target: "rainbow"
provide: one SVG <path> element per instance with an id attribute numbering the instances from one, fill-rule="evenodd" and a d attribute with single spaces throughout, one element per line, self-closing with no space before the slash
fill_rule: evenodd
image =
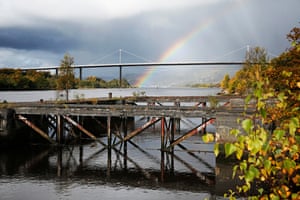
<path id="1" fill-rule="evenodd" d="M 193 29 L 180 38 L 175 42 L 162 54 L 158 60 L 158 62 L 164 62 L 167 60 L 180 49 L 192 39 L 196 36 L 208 29 L 215 21 L 230 11 L 238 5 L 239 5 L 241 1 L 236 0 L 235 3 L 227 5 L 227 7 L 223 9 L 223 12 L 219 12 L 217 15 L 213 16 L 210 17 L 196 25 Z M 139 77 L 138 78 L 134 84 L 137 87 L 143 87 L 145 84 L 147 80 L 149 80 L 154 73 L 156 69 L 156 67 L 152 66 L 154 67 L 150 67 Z"/>

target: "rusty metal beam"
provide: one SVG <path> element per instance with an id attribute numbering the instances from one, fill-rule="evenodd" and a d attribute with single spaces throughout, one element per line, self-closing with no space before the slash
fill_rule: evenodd
<path id="1" fill-rule="evenodd" d="M 189 131 L 171 143 L 167 149 L 168 150 L 169 150 L 176 145 L 192 136 L 197 133 L 202 129 L 206 127 L 208 125 L 214 122 L 215 120 L 215 118 L 210 118 L 212 119 L 207 120 L 203 123 Z"/>
<path id="2" fill-rule="evenodd" d="M 151 120 L 150 120 L 145 124 L 139 128 L 135 130 L 126 136 L 123 140 L 125 141 L 129 140 L 143 131 L 152 125 L 156 123 L 162 119 L 153 117 Z"/>
<path id="3" fill-rule="evenodd" d="M 31 128 L 39 134 L 44 138 L 49 141 L 49 142 L 53 144 L 54 143 L 56 142 L 53 140 L 43 131 L 31 122 L 25 117 L 21 115 L 17 115 L 18 119 L 22 121 Z"/>
<path id="4" fill-rule="evenodd" d="M 67 116 L 63 116 L 64 120 L 65 119 L 80 130 L 88 136 L 102 145 L 106 147 L 107 145 L 101 141 L 96 138 L 96 136 L 95 136 L 79 124 L 75 121 L 69 117 Z"/>

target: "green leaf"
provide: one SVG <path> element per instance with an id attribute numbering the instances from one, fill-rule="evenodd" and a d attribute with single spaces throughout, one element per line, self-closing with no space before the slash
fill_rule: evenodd
<path id="1" fill-rule="evenodd" d="M 250 182 L 254 180 L 254 178 L 258 177 L 259 175 L 259 170 L 253 166 L 252 165 L 248 168 L 250 169 L 245 173 L 245 180 L 246 182 Z"/>
<path id="2" fill-rule="evenodd" d="M 238 160 L 242 160 L 241 159 L 243 155 L 243 151 L 244 152 L 242 148 L 238 148 L 237 150 L 236 157 Z"/>
<path id="3" fill-rule="evenodd" d="M 227 157 L 233 154 L 237 149 L 237 148 L 234 144 L 228 143 L 226 143 L 225 146 L 225 153 L 226 157 Z"/>
<path id="4" fill-rule="evenodd" d="M 280 94 L 279 93 L 277 97 L 279 101 L 283 102 L 285 98 L 285 94 L 282 92 Z"/>
<path id="5" fill-rule="evenodd" d="M 264 160 L 264 167 L 268 172 L 270 170 L 271 166 L 271 161 L 269 160 Z"/>
<path id="6" fill-rule="evenodd" d="M 236 164 L 233 168 L 232 179 L 236 176 L 236 173 L 239 166 L 237 165 Z"/>
<path id="7" fill-rule="evenodd" d="M 243 185 L 242 187 L 242 191 L 245 193 L 251 188 L 247 185 Z"/>
<path id="8" fill-rule="evenodd" d="M 263 118 L 266 118 L 267 114 L 266 109 L 262 108 L 261 107 L 260 113 Z"/>
<path id="9" fill-rule="evenodd" d="M 252 147 L 251 154 L 255 154 L 260 151 L 260 150 L 262 147 L 263 143 L 257 138 L 255 139 L 254 139 L 252 143 Z"/>
<path id="10" fill-rule="evenodd" d="M 248 95 L 245 99 L 245 104 L 248 104 L 252 98 L 252 95 Z"/>
<path id="11" fill-rule="evenodd" d="M 252 126 L 253 125 L 252 120 L 248 119 L 244 119 L 246 120 L 243 120 L 242 125 L 243 128 L 246 132 L 247 133 L 249 134 L 251 130 Z"/>
<path id="12" fill-rule="evenodd" d="M 283 76 L 290 77 L 292 74 L 292 72 L 289 72 L 284 70 L 282 73 Z"/>
<path id="13" fill-rule="evenodd" d="M 283 167 L 288 170 L 288 169 L 293 168 L 295 168 L 296 164 L 295 161 L 287 159 L 286 158 L 283 162 Z"/>
<path id="14" fill-rule="evenodd" d="M 215 139 L 213 134 L 209 133 L 208 133 L 204 135 L 203 134 L 202 139 L 205 143 L 214 142 Z"/>
<path id="15" fill-rule="evenodd" d="M 274 136 L 276 140 L 281 140 L 285 134 L 285 131 L 283 130 L 275 130 L 273 133 Z"/>
<path id="16" fill-rule="evenodd" d="M 219 143 L 215 143 L 214 148 L 214 153 L 216 157 L 218 156 L 220 152 L 219 151 Z"/>
<path id="17" fill-rule="evenodd" d="M 298 144 L 299 142 L 300 144 L 300 136 L 296 135 L 295 134 L 295 138 Z"/>
<path id="18" fill-rule="evenodd" d="M 298 127 L 299 129 L 299 119 L 295 117 L 294 117 L 290 120 L 289 127 L 289 133 L 293 135 L 294 135 L 297 129 Z"/>
<path id="19" fill-rule="evenodd" d="M 263 188 L 259 188 L 258 191 L 260 195 L 262 195 L 264 191 L 264 189 Z"/>
<path id="20" fill-rule="evenodd" d="M 237 137 L 239 134 L 239 130 L 237 129 L 232 129 L 231 131 L 230 129 L 230 134 L 233 135 Z"/>
<path id="21" fill-rule="evenodd" d="M 255 96 L 259 99 L 262 98 L 262 90 L 260 89 L 258 89 L 254 91 Z"/>
<path id="22" fill-rule="evenodd" d="M 240 163 L 240 168 L 243 172 L 244 171 L 247 169 L 248 165 L 247 161 L 244 160 L 244 161 Z"/>

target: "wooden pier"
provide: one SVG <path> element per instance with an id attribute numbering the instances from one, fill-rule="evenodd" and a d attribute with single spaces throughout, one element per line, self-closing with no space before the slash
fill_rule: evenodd
<path id="1" fill-rule="evenodd" d="M 228 96 L 180 96 L 148 97 L 142 97 L 125 97 L 121 99 L 115 99 L 105 98 L 91 101 L 87 100 L 83 101 L 65 102 L 56 103 L 54 102 L 40 102 L 18 103 L 3 105 L 0 111 L 0 135 L 4 136 L 18 131 L 19 128 L 26 126 L 33 130 L 49 142 L 55 144 L 60 144 L 66 141 L 66 138 L 77 138 L 83 135 L 92 139 L 100 142 L 99 137 L 106 135 L 109 139 L 114 132 L 111 127 L 117 127 L 119 133 L 116 136 L 124 142 L 129 140 L 149 127 L 160 122 L 162 143 L 165 144 L 164 137 L 166 131 L 173 135 L 175 131 L 180 131 L 180 120 L 184 118 L 200 118 L 199 124 L 179 138 L 170 140 L 168 146 L 162 145 L 161 149 L 168 149 L 195 134 L 200 132 L 204 134 L 208 124 L 212 124 L 225 117 L 233 116 L 233 121 L 244 113 L 243 103 L 232 105 L 231 101 L 239 102 L 243 102 L 243 98 Z M 145 117 L 149 119 L 144 125 L 128 133 L 128 121 L 134 127 L 134 117 Z M 224 125 L 217 122 L 217 130 Z M 110 145 L 110 140 L 107 144 Z"/>
<path id="2" fill-rule="evenodd" d="M 193 152 L 186 148 L 182 143 L 189 138 L 197 134 L 206 134 L 206 129 L 209 124 L 213 124 L 216 128 L 216 134 L 218 138 L 224 139 L 228 133 L 230 128 L 237 128 L 236 119 L 245 113 L 243 104 L 244 100 L 240 97 L 220 96 L 183 96 L 156 97 L 125 97 L 121 99 L 115 99 L 107 98 L 95 100 L 86 100 L 70 102 L 36 102 L 3 104 L 0 110 L 0 145 L 7 145 L 16 141 L 19 143 L 41 143 L 60 146 L 78 141 L 91 140 L 101 145 L 103 150 L 107 149 L 107 176 L 110 177 L 112 149 L 124 158 L 124 165 L 126 169 L 127 162 L 136 163 L 127 154 L 127 145 L 128 143 L 141 151 L 147 155 L 145 150 L 134 143 L 132 139 L 143 132 L 150 127 L 158 127 L 158 132 L 160 132 L 160 147 L 151 147 L 160 149 L 162 153 L 161 160 L 161 180 L 164 179 L 165 160 L 164 162 L 165 153 L 171 155 L 172 159 L 176 159 L 183 163 L 201 180 L 206 183 L 210 184 L 214 182 L 211 175 L 214 171 L 212 166 L 208 166 L 212 170 L 211 174 L 202 173 L 197 170 L 179 158 L 174 154 L 174 148 L 176 147 L 186 152 L 192 156 L 196 157 Z M 188 130 L 181 129 L 181 124 L 186 119 L 196 119 L 197 124 Z M 141 126 L 137 127 L 135 123 L 137 118 L 142 118 L 147 119 Z M 253 111 L 248 110 L 249 114 Z M 206 165 L 206 163 L 198 159 Z"/>

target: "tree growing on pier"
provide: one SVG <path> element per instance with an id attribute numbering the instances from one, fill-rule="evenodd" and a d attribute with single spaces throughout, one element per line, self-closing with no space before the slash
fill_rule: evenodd
<path id="1" fill-rule="evenodd" d="M 69 99 L 69 91 L 70 89 L 75 87 L 76 85 L 76 81 L 74 73 L 74 68 L 73 70 L 72 65 L 74 65 L 74 58 L 67 53 L 64 56 L 63 60 L 61 60 L 57 81 L 57 90 L 64 90 L 66 95 L 66 101 L 70 100 Z"/>

